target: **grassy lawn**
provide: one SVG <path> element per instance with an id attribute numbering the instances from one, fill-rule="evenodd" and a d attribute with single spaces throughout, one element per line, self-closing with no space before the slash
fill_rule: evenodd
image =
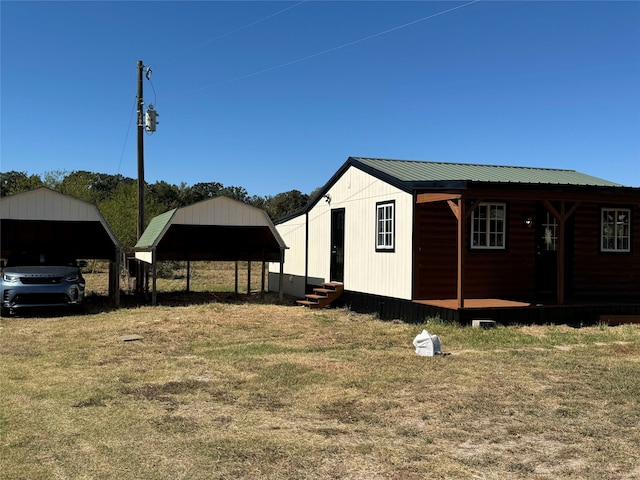
<path id="1" fill-rule="evenodd" d="M 0 478 L 5 479 L 425 479 L 640 479 L 640 326 L 570 328 L 565 326 L 513 327 L 482 330 L 430 322 L 425 328 L 440 336 L 446 356 L 418 357 L 410 342 L 426 326 L 382 321 L 342 309 L 314 310 L 253 299 L 237 302 L 211 296 L 212 303 L 142 307 L 45 318 L 2 318 L 0 326 L 0 419 L 1 436 Z M 141 341 L 122 341 L 125 335 L 140 335 Z"/>

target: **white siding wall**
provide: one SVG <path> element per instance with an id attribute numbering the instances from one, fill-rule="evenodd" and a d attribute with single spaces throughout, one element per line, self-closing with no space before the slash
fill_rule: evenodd
<path id="1" fill-rule="evenodd" d="M 411 299 L 412 229 L 413 196 L 351 166 L 327 192 L 331 198 L 330 205 L 322 198 L 309 213 L 309 239 L 308 272 L 310 284 L 316 279 L 329 280 L 331 247 L 331 209 L 345 208 L 345 244 L 344 283 L 347 290 L 405 299 Z M 287 275 L 304 275 L 305 216 L 303 215 L 276 227 L 289 248 L 286 253 L 284 270 Z M 376 252 L 375 243 L 376 215 L 376 202 L 395 200 L 395 252 Z"/>
<path id="2" fill-rule="evenodd" d="M 283 268 L 284 274 L 283 289 L 283 293 L 299 297 L 304 297 L 305 291 L 304 274 L 305 276 L 305 248 L 306 216 L 303 214 L 276 226 L 277 230 L 284 242 L 290 248 L 285 251 L 285 262 Z M 269 263 L 269 290 L 274 291 L 278 291 L 280 266 L 278 263 Z"/>
<path id="3" fill-rule="evenodd" d="M 45 188 L 39 189 L 2 198 L 0 202 L 0 217 L 7 219 L 65 221 L 103 221 L 95 205 Z"/>
<path id="4" fill-rule="evenodd" d="M 231 199 L 224 197 L 217 197 L 184 207 L 178 209 L 172 221 L 175 224 L 200 225 L 241 225 L 253 226 L 257 225 L 266 226 L 272 225 L 264 211 Z"/>
<path id="5" fill-rule="evenodd" d="M 285 274 L 298 275 L 304 275 L 305 271 L 305 215 L 303 214 L 284 223 L 277 225 L 276 228 L 285 242 L 289 249 L 285 250 L 285 257 L 284 270 Z M 271 267 L 272 269 L 277 267 L 277 272 L 279 269 L 279 263 L 274 263 Z M 291 245 L 295 246 L 292 249 Z"/>

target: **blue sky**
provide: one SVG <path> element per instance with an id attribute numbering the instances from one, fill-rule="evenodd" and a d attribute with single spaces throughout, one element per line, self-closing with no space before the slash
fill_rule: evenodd
<path id="1" fill-rule="evenodd" d="M 151 81 L 144 80 L 144 100 L 160 113 L 157 133 L 145 136 L 145 180 L 174 183 L 222 182 L 225 186 L 244 186 L 250 195 L 271 195 L 295 189 L 307 193 L 324 184 L 349 156 L 355 156 L 574 169 L 630 186 L 640 186 L 640 2 L 626 1 L 318 1 L 254 2 L 1 1 L 1 171 L 19 170 L 31 173 L 83 170 L 137 177 L 135 101 L 137 60 L 152 68 Z"/>

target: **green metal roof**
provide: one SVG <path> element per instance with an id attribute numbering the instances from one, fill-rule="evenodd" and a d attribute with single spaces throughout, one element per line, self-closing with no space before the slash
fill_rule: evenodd
<path id="1" fill-rule="evenodd" d="M 515 185 L 528 186 L 539 189 L 552 188 L 556 190 L 561 187 L 607 189 L 613 188 L 632 191 L 637 189 L 603 179 L 588 175 L 574 170 L 549 168 L 456 163 L 359 157 L 350 157 L 321 189 L 317 190 L 315 194 L 301 210 L 278 220 L 279 224 L 310 210 L 342 176 L 352 166 L 408 193 L 428 189 L 464 189 L 471 188 L 472 184 Z"/>
<path id="2" fill-rule="evenodd" d="M 136 249 L 141 248 L 139 249 L 149 248 L 155 245 L 156 241 L 161 237 L 165 230 L 170 224 L 172 218 L 177 209 L 173 209 L 157 216 L 152 219 L 146 228 L 135 246 Z"/>
<path id="3" fill-rule="evenodd" d="M 265 211 L 230 198 L 220 196 L 168 211 L 152 219 L 135 246 L 136 258 L 150 263 L 156 260 L 237 260 L 260 259 L 267 261 L 281 261 L 282 251 L 287 247 Z M 154 253 L 150 259 L 148 252 Z"/>
<path id="4" fill-rule="evenodd" d="M 371 169 L 404 183 L 451 181 L 466 181 L 500 183 L 509 183 L 590 186 L 601 186 L 616 187 L 622 185 L 575 171 L 563 169 L 473 164 L 434 162 L 355 157 L 349 159 L 353 165 L 361 167 L 365 170 Z"/>

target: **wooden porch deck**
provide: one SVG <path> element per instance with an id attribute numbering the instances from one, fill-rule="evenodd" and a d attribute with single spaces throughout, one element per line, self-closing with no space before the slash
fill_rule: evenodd
<path id="1" fill-rule="evenodd" d="M 475 309 L 498 308 L 508 308 L 527 307 L 534 306 L 534 304 L 525 302 L 494 298 L 483 298 L 479 299 L 464 299 L 464 309 Z M 458 303 L 457 299 L 436 299 L 434 300 L 414 300 L 415 303 L 454 310 L 458 310 Z"/>
<path id="2" fill-rule="evenodd" d="M 471 323 L 472 319 L 489 318 L 505 324 L 516 323 L 524 324 L 543 323 L 558 323 L 591 324 L 599 322 L 611 325 L 618 325 L 624 323 L 640 323 L 640 299 L 620 299 L 616 301 L 609 299 L 596 299 L 572 301 L 562 305 L 558 305 L 554 302 L 518 301 L 496 298 L 465 299 L 463 308 L 459 308 L 457 299 L 446 299 L 414 300 L 413 303 L 427 309 L 432 314 L 441 315 L 446 319 L 450 319 L 464 323 Z"/>
<path id="3" fill-rule="evenodd" d="M 503 298 L 465 298 L 464 307 L 459 309 L 457 298 L 404 300 L 378 296 L 349 291 L 344 291 L 343 303 L 353 310 L 362 313 L 375 313 L 382 320 L 400 319 L 413 323 L 420 323 L 429 318 L 438 317 L 446 322 L 457 322 L 464 325 L 471 324 L 474 319 L 491 319 L 503 325 L 518 324 L 524 325 L 539 324 L 554 324 L 586 325 L 601 322 L 606 323 L 635 321 L 640 314 L 640 297 L 600 298 L 593 296 L 589 298 L 575 298 L 563 305 L 559 305 L 552 299 L 526 299 L 515 300 Z"/>

